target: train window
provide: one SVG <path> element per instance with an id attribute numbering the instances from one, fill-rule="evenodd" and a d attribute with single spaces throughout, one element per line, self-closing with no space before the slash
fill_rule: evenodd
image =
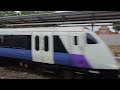
<path id="1" fill-rule="evenodd" d="M 56 52 L 67 53 L 67 51 L 64 46 L 58 35 L 55 35 L 54 38 L 54 52 Z"/>
<path id="2" fill-rule="evenodd" d="M 31 50 L 31 36 L 29 34 L 27 37 L 27 49 L 30 50 Z"/>
<path id="3" fill-rule="evenodd" d="M 97 44 L 97 41 L 91 34 L 87 33 L 87 44 Z"/>
<path id="4" fill-rule="evenodd" d="M 27 47 L 27 36 L 23 35 L 25 36 L 21 35 L 16 35 L 12 36 L 13 43 L 12 47 L 14 48 L 21 49 L 26 49 Z"/>
<path id="5" fill-rule="evenodd" d="M 8 48 L 11 47 L 12 42 L 11 37 L 10 35 L 1 35 L 0 38 L 0 47 Z"/>
<path id="6" fill-rule="evenodd" d="M 77 37 L 77 36 L 74 36 L 74 45 L 78 45 L 77 40 L 78 42 Z"/>
<path id="7" fill-rule="evenodd" d="M 4 38 L 4 46 L 6 47 L 10 47 L 11 48 L 13 43 L 12 36 L 13 35 L 5 35 Z"/>
<path id="8" fill-rule="evenodd" d="M 2 34 L 0 37 L 0 47 L 3 47 L 4 45 L 4 36 Z"/>
<path id="9" fill-rule="evenodd" d="M 48 51 L 49 47 L 48 43 L 49 44 L 48 36 L 46 36 L 45 35 L 44 40 L 45 51 Z"/>
<path id="10" fill-rule="evenodd" d="M 36 36 L 35 39 L 35 48 L 37 52 L 39 49 L 39 36 Z"/>
<path id="11" fill-rule="evenodd" d="M 31 49 L 31 36 L 29 35 L 0 35 L 0 47 L 8 48 L 12 48 L 23 49 Z"/>

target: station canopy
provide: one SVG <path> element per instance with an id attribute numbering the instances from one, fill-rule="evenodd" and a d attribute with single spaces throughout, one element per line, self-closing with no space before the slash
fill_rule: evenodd
<path id="1" fill-rule="evenodd" d="M 16 16 L 0 17 L 0 24 L 11 25 L 37 25 L 52 24 L 84 24 L 99 23 L 107 23 L 120 22 L 120 11 L 71 11 L 69 12 L 53 13 L 38 14 L 28 15 Z"/>

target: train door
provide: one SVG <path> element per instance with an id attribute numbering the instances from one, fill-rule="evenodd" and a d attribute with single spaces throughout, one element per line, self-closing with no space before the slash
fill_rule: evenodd
<path id="1" fill-rule="evenodd" d="M 32 36 L 32 55 L 33 61 L 38 62 L 43 62 L 42 53 L 42 47 L 43 49 L 42 45 L 43 41 L 42 40 L 42 33 L 40 32 L 34 32 Z"/>
<path id="2" fill-rule="evenodd" d="M 53 60 L 53 37 L 51 32 L 41 32 L 43 33 L 39 32 L 34 32 L 32 36 L 32 41 L 33 41 L 32 45 L 32 49 L 33 61 L 38 62 L 46 63 L 53 64 L 54 63 Z"/>
<path id="3" fill-rule="evenodd" d="M 42 58 L 44 63 L 54 64 L 52 63 L 54 63 L 53 56 L 53 49 L 54 51 L 53 46 L 53 37 L 52 32 L 44 32 L 42 33 L 43 43 L 43 47 L 42 54 L 43 58 Z"/>

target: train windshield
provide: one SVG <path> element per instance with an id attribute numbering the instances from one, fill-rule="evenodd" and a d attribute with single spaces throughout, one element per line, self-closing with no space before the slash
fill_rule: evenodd
<path id="1" fill-rule="evenodd" d="M 87 33 L 87 44 L 97 44 L 98 42 L 97 41 L 91 34 Z"/>

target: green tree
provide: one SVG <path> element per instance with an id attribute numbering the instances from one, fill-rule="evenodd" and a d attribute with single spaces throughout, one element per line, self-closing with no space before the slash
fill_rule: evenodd
<path id="1" fill-rule="evenodd" d="M 35 11 L 20 11 L 21 15 L 24 15 L 35 14 Z"/>
<path id="2" fill-rule="evenodd" d="M 54 11 L 20 11 L 21 15 L 25 15 L 36 14 L 46 13 L 50 13 Z"/>
<path id="3" fill-rule="evenodd" d="M 120 30 L 120 23 L 113 23 L 113 29 L 117 32 L 119 32 Z"/>
<path id="4" fill-rule="evenodd" d="M 50 13 L 55 11 L 20 11 L 21 14 L 17 13 L 14 11 L 0 11 L 0 17 L 10 16 L 23 15 L 38 14 L 46 13 Z"/>
<path id="5" fill-rule="evenodd" d="M 23 15 L 38 14 L 45 13 L 50 13 L 55 11 L 20 11 L 20 14 L 15 12 L 16 11 L 0 11 L 0 17 L 10 16 Z"/>
<path id="6" fill-rule="evenodd" d="M 19 15 L 14 11 L 0 11 L 0 17 L 13 16 Z"/>
<path id="7" fill-rule="evenodd" d="M 51 13 L 55 11 L 35 11 L 36 14 L 47 13 Z"/>

